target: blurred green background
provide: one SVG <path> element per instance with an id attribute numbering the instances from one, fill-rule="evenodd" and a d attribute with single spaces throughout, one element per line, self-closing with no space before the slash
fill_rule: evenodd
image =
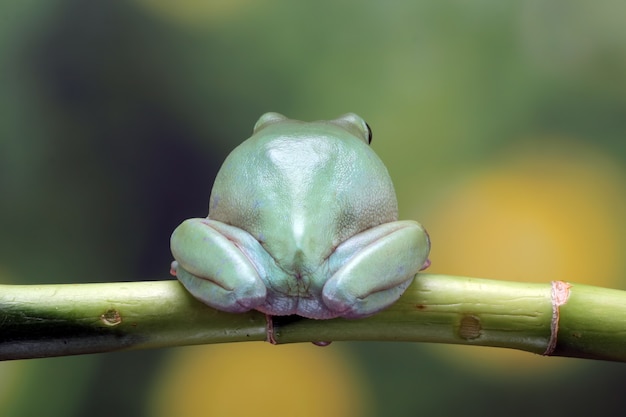
<path id="1" fill-rule="evenodd" d="M 169 279 L 169 234 L 184 218 L 205 216 L 213 177 L 228 152 L 249 135 L 257 117 L 269 110 L 304 120 L 327 119 L 352 110 L 366 119 L 374 131 L 373 147 L 386 163 L 397 187 L 402 218 L 415 218 L 428 227 L 433 243 L 431 272 L 541 282 L 557 279 L 626 289 L 626 220 L 626 3 L 615 1 L 554 0 L 514 1 L 264 1 L 141 0 L 122 2 L 63 0 L 0 1 L 0 281 L 19 284 Z M 483 348 L 381 343 L 336 343 L 328 347 L 237 344 L 0 363 L 0 416 L 80 416 L 321 415 L 330 416 L 507 415 L 616 415 L 626 410 L 623 384 L 626 365 L 535 356 L 525 353 Z"/>

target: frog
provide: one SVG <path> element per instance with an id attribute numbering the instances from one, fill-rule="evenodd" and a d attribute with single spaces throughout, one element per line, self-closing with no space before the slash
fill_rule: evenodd
<path id="1" fill-rule="evenodd" d="M 170 271 L 194 297 L 210 307 L 226 312 L 239 313 L 256 310 L 269 316 L 298 316 L 310 319 L 356 319 L 370 316 L 395 303 L 411 283 L 418 272 L 429 265 L 430 239 L 423 226 L 414 220 L 398 220 L 398 205 L 394 187 L 386 166 L 371 148 L 372 132 L 368 124 L 356 113 L 348 113 L 334 119 L 309 122 L 291 119 L 279 113 L 271 112 L 262 115 L 255 124 L 251 136 L 239 145 L 227 156 L 217 174 L 210 194 L 208 217 L 185 219 L 172 233 L 170 243 L 174 259 Z"/>

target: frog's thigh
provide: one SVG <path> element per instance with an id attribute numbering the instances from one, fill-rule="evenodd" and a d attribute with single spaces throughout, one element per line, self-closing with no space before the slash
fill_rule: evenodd
<path id="1" fill-rule="evenodd" d="M 235 243 L 243 245 L 256 240 L 246 232 L 240 229 L 207 219 L 189 219 L 176 228 L 171 237 L 172 254 L 178 263 L 176 276 L 192 295 L 204 303 L 218 309 L 231 312 L 243 312 L 254 308 L 263 302 L 266 296 L 266 289 L 254 265 Z"/>
<path id="2" fill-rule="evenodd" d="M 346 260 L 342 267 L 328 280 L 323 290 L 324 301 L 329 308 L 340 313 L 345 317 L 360 317 L 372 314 L 390 305 L 399 298 L 427 259 L 430 246 L 426 232 L 418 223 L 411 221 L 399 221 L 378 226 L 353 237 L 337 248 L 340 253 L 344 250 L 341 246 L 352 248 L 353 252 Z"/>

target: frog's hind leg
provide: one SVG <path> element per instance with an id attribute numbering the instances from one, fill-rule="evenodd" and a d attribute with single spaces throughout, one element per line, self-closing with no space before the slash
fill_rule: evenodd
<path id="1" fill-rule="evenodd" d="M 339 246 L 335 252 L 339 259 L 343 259 L 344 263 L 327 282 L 323 289 L 323 299 L 328 308 L 347 318 L 358 318 L 373 314 L 385 308 L 396 301 L 410 284 L 417 273 L 423 266 L 428 256 L 430 245 L 428 235 L 419 223 L 412 221 L 398 221 L 380 225 L 354 236 Z"/>
<path id="2" fill-rule="evenodd" d="M 243 312 L 256 308 L 265 301 L 267 290 L 254 264 L 242 251 L 239 247 L 257 241 L 243 230 L 208 219 L 189 219 L 182 223 L 172 234 L 172 251 L 176 261 L 171 266 L 177 278 L 194 297 L 206 304 L 217 309 L 229 312 Z"/>

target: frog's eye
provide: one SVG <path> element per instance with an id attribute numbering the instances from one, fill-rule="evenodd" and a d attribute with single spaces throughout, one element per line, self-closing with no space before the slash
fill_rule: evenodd
<path id="1" fill-rule="evenodd" d="M 359 116 L 353 113 L 347 113 L 333 120 L 331 120 L 328 122 L 341 127 L 347 131 L 351 133 L 361 140 L 367 144 L 371 143 L 372 134 L 371 130 L 365 121 Z"/>
<path id="2" fill-rule="evenodd" d="M 262 115 L 258 120 L 255 125 L 253 129 L 253 133 L 257 132 L 263 128 L 271 124 L 287 120 L 287 117 L 279 113 L 273 112 L 269 112 Z"/>

